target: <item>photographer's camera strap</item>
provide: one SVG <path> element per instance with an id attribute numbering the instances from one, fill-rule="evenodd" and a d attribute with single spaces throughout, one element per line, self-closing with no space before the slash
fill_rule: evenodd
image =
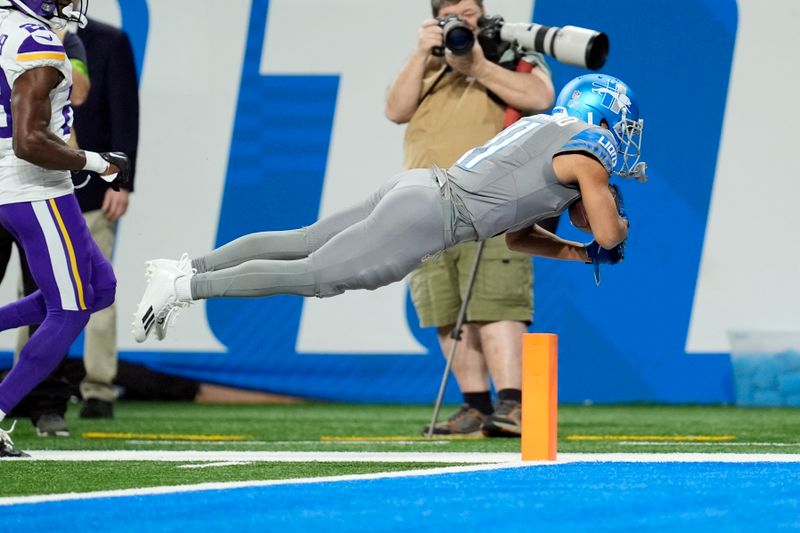
<path id="1" fill-rule="evenodd" d="M 504 127 L 508 127 L 522 117 L 521 111 L 507 104 L 504 120 Z M 517 72 L 529 73 L 533 71 L 534 65 L 523 58 L 520 58 L 517 62 L 515 70 Z"/>

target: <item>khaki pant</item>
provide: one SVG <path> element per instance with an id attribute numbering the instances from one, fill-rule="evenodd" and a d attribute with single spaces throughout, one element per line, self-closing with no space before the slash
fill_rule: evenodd
<path id="1" fill-rule="evenodd" d="M 530 255 L 511 251 L 506 247 L 504 235 L 486 240 L 476 276 L 475 283 L 467 309 L 466 322 L 494 322 L 510 320 L 530 323 L 533 318 L 533 275 Z M 411 274 L 409 281 L 412 300 L 416 309 L 421 327 L 443 327 L 455 324 L 462 304 L 462 297 L 466 291 L 478 243 L 468 242 L 444 251 L 424 263 Z"/>
<path id="2" fill-rule="evenodd" d="M 92 315 L 85 329 L 84 362 L 86 376 L 79 386 L 83 399 L 96 399 L 112 402 L 116 399 L 116 390 L 112 383 L 117 373 L 116 308 L 113 303 L 112 305 Z M 100 209 L 83 213 L 88 227 L 104 256 L 110 260 L 113 249 L 117 222 L 111 222 L 104 217 Z M 28 338 L 28 327 L 18 328 L 17 347 L 17 355 Z"/>

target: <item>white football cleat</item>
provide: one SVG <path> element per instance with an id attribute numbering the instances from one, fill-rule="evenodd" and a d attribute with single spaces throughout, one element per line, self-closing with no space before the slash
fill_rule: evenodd
<path id="1" fill-rule="evenodd" d="M 174 327 L 175 321 L 181 309 L 188 308 L 192 302 L 189 302 L 176 300 L 175 302 L 168 305 L 167 312 L 163 318 L 157 318 L 154 329 L 154 335 L 157 340 L 163 340 L 166 336 L 168 328 Z"/>
<path id="2" fill-rule="evenodd" d="M 146 275 L 147 285 L 143 296 L 137 307 L 132 325 L 132 333 L 137 342 L 143 342 L 155 328 L 157 339 L 161 340 L 165 337 L 167 327 L 173 324 L 179 310 L 187 307 L 192 303 L 178 300 L 175 288 L 175 283 L 178 278 L 195 274 L 187 254 L 183 254 L 180 260 L 176 261 L 162 259 L 146 262 Z"/>
<path id="3" fill-rule="evenodd" d="M 191 263 L 187 253 L 183 253 L 179 260 L 165 259 L 155 259 L 145 262 L 145 280 L 148 284 L 152 276 L 156 269 L 161 268 L 173 268 L 181 271 L 188 275 L 192 275 L 196 273 L 196 270 L 192 268 Z"/>
<path id="4" fill-rule="evenodd" d="M 14 447 L 14 444 L 10 437 L 10 433 L 12 433 L 16 424 L 16 419 L 12 424 L 11 428 L 7 432 L 0 427 L 0 457 L 8 457 L 15 458 L 30 457 L 30 456 Z"/>

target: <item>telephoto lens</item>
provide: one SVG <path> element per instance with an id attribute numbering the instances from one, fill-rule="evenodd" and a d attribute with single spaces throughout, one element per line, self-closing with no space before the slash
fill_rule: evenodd
<path id="1" fill-rule="evenodd" d="M 515 42 L 522 48 L 543 53 L 554 58 L 563 63 L 595 70 L 602 68 L 607 58 L 609 50 L 609 40 L 606 34 L 593 30 L 574 26 L 550 27 L 532 23 L 504 23 L 500 31 L 501 39 L 508 42 Z"/>

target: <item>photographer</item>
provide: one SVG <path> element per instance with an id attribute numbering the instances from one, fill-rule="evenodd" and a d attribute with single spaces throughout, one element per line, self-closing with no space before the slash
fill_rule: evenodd
<path id="1" fill-rule="evenodd" d="M 477 39 L 471 49 L 458 56 L 445 47 L 443 58 L 433 54 L 443 46 L 444 31 L 439 21 L 454 14 L 477 36 L 479 19 L 484 13 L 483 0 L 431 0 L 434 19 L 424 21 L 420 27 L 417 45 L 389 89 L 385 115 L 397 124 L 408 123 L 404 141 L 404 164 L 406 168 L 449 167 L 468 149 L 482 144 L 502 130 L 506 108 L 510 106 L 527 115 L 549 110 L 554 101 L 554 90 L 546 63 L 540 54 L 530 53 L 523 57 L 511 48 L 494 62 L 486 58 L 495 51 L 483 50 Z M 521 415 L 521 340 L 533 312 L 531 258 L 527 255 L 509 251 L 501 237 L 486 241 L 462 334 L 453 362 L 453 370 L 464 398 L 464 404 L 459 411 L 434 429 L 434 434 L 456 434 L 519 435 Z M 411 293 L 422 327 L 436 326 L 443 353 L 449 353 L 452 340 L 450 335 L 455 325 L 477 244 L 467 243 L 444 252 L 417 269 L 410 277 Z M 490 376 L 499 395 L 497 409 L 492 406 L 489 381 Z M 520 58 L 532 66 L 532 72 L 518 72 L 514 70 Z"/>

